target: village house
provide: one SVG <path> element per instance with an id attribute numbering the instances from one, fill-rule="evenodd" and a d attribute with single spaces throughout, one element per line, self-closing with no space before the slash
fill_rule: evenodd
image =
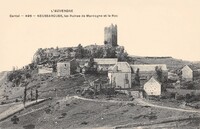
<path id="1" fill-rule="evenodd" d="M 77 63 L 75 59 L 71 59 L 73 60 L 69 60 L 64 62 L 58 62 L 57 65 L 57 76 L 68 76 L 73 74 L 76 73 L 77 67 Z"/>
<path id="2" fill-rule="evenodd" d="M 131 69 L 130 65 L 126 62 L 117 62 L 108 72 L 108 76 L 110 83 L 113 86 L 111 87 L 120 88 L 131 88 L 131 82 L 132 84 L 131 77 Z"/>
<path id="3" fill-rule="evenodd" d="M 139 74 L 141 82 L 145 82 L 151 78 L 152 76 L 156 78 L 157 78 L 157 76 L 156 67 L 162 70 L 162 80 L 165 81 L 168 79 L 168 70 L 166 65 L 164 64 L 142 64 L 140 65 L 131 65 L 132 71 L 132 77 L 133 81 L 136 75 L 138 69 L 139 70 Z"/>
<path id="4" fill-rule="evenodd" d="M 144 85 L 143 87 L 144 91 L 146 94 L 146 95 L 151 96 L 157 96 L 161 95 L 161 84 L 153 77 L 151 77 Z"/>
<path id="5" fill-rule="evenodd" d="M 198 68 L 194 66 L 190 65 L 188 65 L 184 66 L 181 70 L 181 76 L 182 80 L 188 81 L 192 81 L 198 78 L 200 78 L 200 72 Z"/>
<path id="6" fill-rule="evenodd" d="M 100 72 L 108 72 L 109 68 L 110 67 L 115 65 L 118 61 L 118 59 L 116 58 L 94 58 L 94 61 L 97 65 L 97 71 Z"/>

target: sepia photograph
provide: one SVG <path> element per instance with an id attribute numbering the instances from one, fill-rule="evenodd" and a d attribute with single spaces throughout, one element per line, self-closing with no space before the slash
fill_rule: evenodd
<path id="1" fill-rule="evenodd" d="M 14 1 L 10 0 L 2 1 L 0 7 L 0 63 L 0 129 L 200 129 L 200 12 L 200 1 L 196 0 L 175 0 L 171 1 L 167 0 L 100 0 L 59 0 L 55 1 L 27 0 Z"/>

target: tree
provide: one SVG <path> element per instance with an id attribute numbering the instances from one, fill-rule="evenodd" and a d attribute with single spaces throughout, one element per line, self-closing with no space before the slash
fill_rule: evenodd
<path id="1" fill-rule="evenodd" d="M 57 45 L 56 50 L 59 50 L 59 47 Z"/>
<path id="2" fill-rule="evenodd" d="M 83 49 L 83 55 L 84 57 L 82 58 L 90 58 L 92 56 L 90 51 L 86 49 Z"/>
<path id="3" fill-rule="evenodd" d="M 83 58 L 84 56 L 84 49 L 81 44 L 79 44 L 76 51 L 75 57 L 78 58 Z"/>
<path id="4" fill-rule="evenodd" d="M 32 64 L 29 64 L 30 69 L 33 70 L 34 70 L 34 63 L 30 63 Z M 39 62 L 39 61 L 38 60 L 38 62 Z"/>
<path id="5" fill-rule="evenodd" d="M 117 53 L 118 62 L 119 61 L 127 61 L 128 59 L 128 53 L 126 52 L 121 52 Z"/>
<path id="6" fill-rule="evenodd" d="M 38 94 L 38 90 L 36 88 L 36 102 L 37 102 L 39 95 Z"/>
<path id="7" fill-rule="evenodd" d="M 116 58 L 116 53 L 115 48 L 107 48 L 106 51 L 106 55 L 104 55 L 108 58 Z"/>
<path id="8" fill-rule="evenodd" d="M 139 86 L 140 85 L 140 81 L 139 68 L 138 68 L 136 72 L 135 79 L 135 85 Z"/>
<path id="9" fill-rule="evenodd" d="M 93 51 L 93 57 L 96 58 L 103 58 L 104 54 L 104 51 L 102 47 L 98 48 L 94 48 Z"/>
<path id="10" fill-rule="evenodd" d="M 25 75 L 27 80 L 28 79 L 31 78 L 31 74 L 27 72 Z"/>
<path id="11" fill-rule="evenodd" d="M 24 93 L 24 97 L 23 102 L 25 108 L 26 97 L 27 95 L 27 86 L 25 86 Z"/>
<path id="12" fill-rule="evenodd" d="M 163 72 L 161 67 L 156 66 L 155 70 L 157 75 L 157 79 L 159 82 L 163 82 Z"/>
<path id="13" fill-rule="evenodd" d="M 30 92 L 31 98 L 31 102 L 33 100 L 33 96 L 32 87 L 31 89 L 31 94 Z"/>
<path id="14" fill-rule="evenodd" d="M 15 114 L 12 119 L 11 117 L 11 121 L 14 123 L 12 124 L 18 124 L 19 120 L 19 119 Z"/>

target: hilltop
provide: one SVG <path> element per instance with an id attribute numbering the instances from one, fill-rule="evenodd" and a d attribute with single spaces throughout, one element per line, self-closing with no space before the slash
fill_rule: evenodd
<path id="1" fill-rule="evenodd" d="M 84 76 L 79 74 L 68 77 L 57 77 L 56 72 L 49 74 L 39 75 L 37 69 L 37 65 L 47 65 L 45 66 L 56 68 L 56 62 L 63 61 L 67 59 L 75 58 L 88 59 L 89 57 L 84 57 L 80 54 L 97 54 L 96 57 L 100 54 L 102 58 L 106 57 L 107 52 L 112 52 L 115 54 L 121 51 L 122 55 L 126 52 L 123 47 L 106 47 L 99 45 L 91 45 L 84 47 L 80 45 L 78 47 L 52 48 L 39 49 L 34 55 L 34 59 L 32 63 L 27 65 L 22 69 L 15 70 L 8 73 L 6 72 L 0 73 L 1 83 L 1 97 L 2 95 L 1 103 L 9 103 L 21 101 L 23 100 L 24 88 L 27 87 L 28 96 L 27 97 L 29 101 L 31 89 L 35 97 L 35 89 L 38 89 L 39 93 L 39 98 L 52 98 L 52 99 L 40 104 L 31 107 L 17 114 L 20 118 L 20 122 L 14 127 L 9 118 L 1 123 L 2 128 L 26 128 L 33 126 L 39 128 L 97 128 L 102 127 L 111 128 L 133 123 L 137 126 L 143 125 L 145 122 L 147 126 L 152 124 L 152 121 L 162 124 L 162 121 L 169 121 L 168 123 L 161 126 L 166 127 L 176 127 L 177 123 L 182 127 L 186 126 L 189 127 L 194 127 L 199 120 L 199 115 L 194 113 L 173 111 L 146 106 L 136 105 L 132 103 L 127 103 L 125 102 L 131 98 L 124 94 L 117 94 L 110 97 L 107 95 L 98 95 L 96 99 L 107 101 L 109 99 L 118 100 L 123 102 L 116 103 L 88 101 L 75 99 L 67 99 L 68 96 L 80 95 L 79 91 L 82 89 L 87 89 L 89 85 L 89 82 L 101 78 L 104 80 L 107 78 L 107 75 L 93 75 L 87 74 Z M 166 64 L 169 70 L 176 70 L 187 64 L 191 64 L 192 62 L 175 59 L 171 57 L 148 57 L 128 56 L 127 53 L 126 61 L 133 64 Z M 191 121 L 186 119 L 189 115 L 197 116 L 196 121 L 189 122 Z M 171 105 L 179 107 L 180 103 L 171 102 Z M 178 122 L 170 122 L 171 118 L 172 119 Z M 91 97 L 93 96 L 87 95 L 83 97 Z M 6 110 L 6 108 L 2 108 L 1 111 Z M 165 104 L 165 100 L 162 104 Z"/>
<path id="2" fill-rule="evenodd" d="M 36 64 L 34 65 L 39 65 L 44 64 L 49 67 L 55 68 L 56 67 L 56 63 L 61 61 L 65 61 L 69 59 L 75 58 L 79 59 L 90 58 L 118 58 L 118 60 L 125 61 L 126 61 L 128 55 L 123 46 L 115 46 L 115 47 L 107 45 L 89 45 L 84 47 L 80 44 L 76 47 L 67 47 L 57 48 L 59 47 L 53 48 L 43 48 L 45 49 L 40 48 L 37 50 L 33 57 L 33 59 L 32 63 Z"/>

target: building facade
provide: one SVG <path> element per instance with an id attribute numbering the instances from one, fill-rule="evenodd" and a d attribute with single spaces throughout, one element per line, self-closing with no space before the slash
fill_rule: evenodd
<path id="1" fill-rule="evenodd" d="M 119 88 L 131 88 L 131 69 L 130 65 L 126 62 L 119 62 L 117 63 L 113 66 L 111 70 L 108 71 L 108 76 L 110 85 L 112 85 L 112 87 Z"/>
<path id="2" fill-rule="evenodd" d="M 162 95 L 161 94 L 161 84 L 153 77 L 151 78 L 149 79 L 151 80 L 149 80 L 145 83 L 143 88 L 145 92 L 148 96 L 153 96 L 151 95 L 156 96 Z"/>
<path id="3" fill-rule="evenodd" d="M 181 74 L 182 72 L 181 77 L 183 80 L 192 81 L 193 79 L 193 70 L 187 65 L 185 66 L 181 69 Z"/>
<path id="4" fill-rule="evenodd" d="M 68 76 L 73 74 L 76 73 L 77 67 L 77 63 L 75 59 L 70 60 L 65 62 L 58 62 L 57 65 L 57 76 Z"/>

